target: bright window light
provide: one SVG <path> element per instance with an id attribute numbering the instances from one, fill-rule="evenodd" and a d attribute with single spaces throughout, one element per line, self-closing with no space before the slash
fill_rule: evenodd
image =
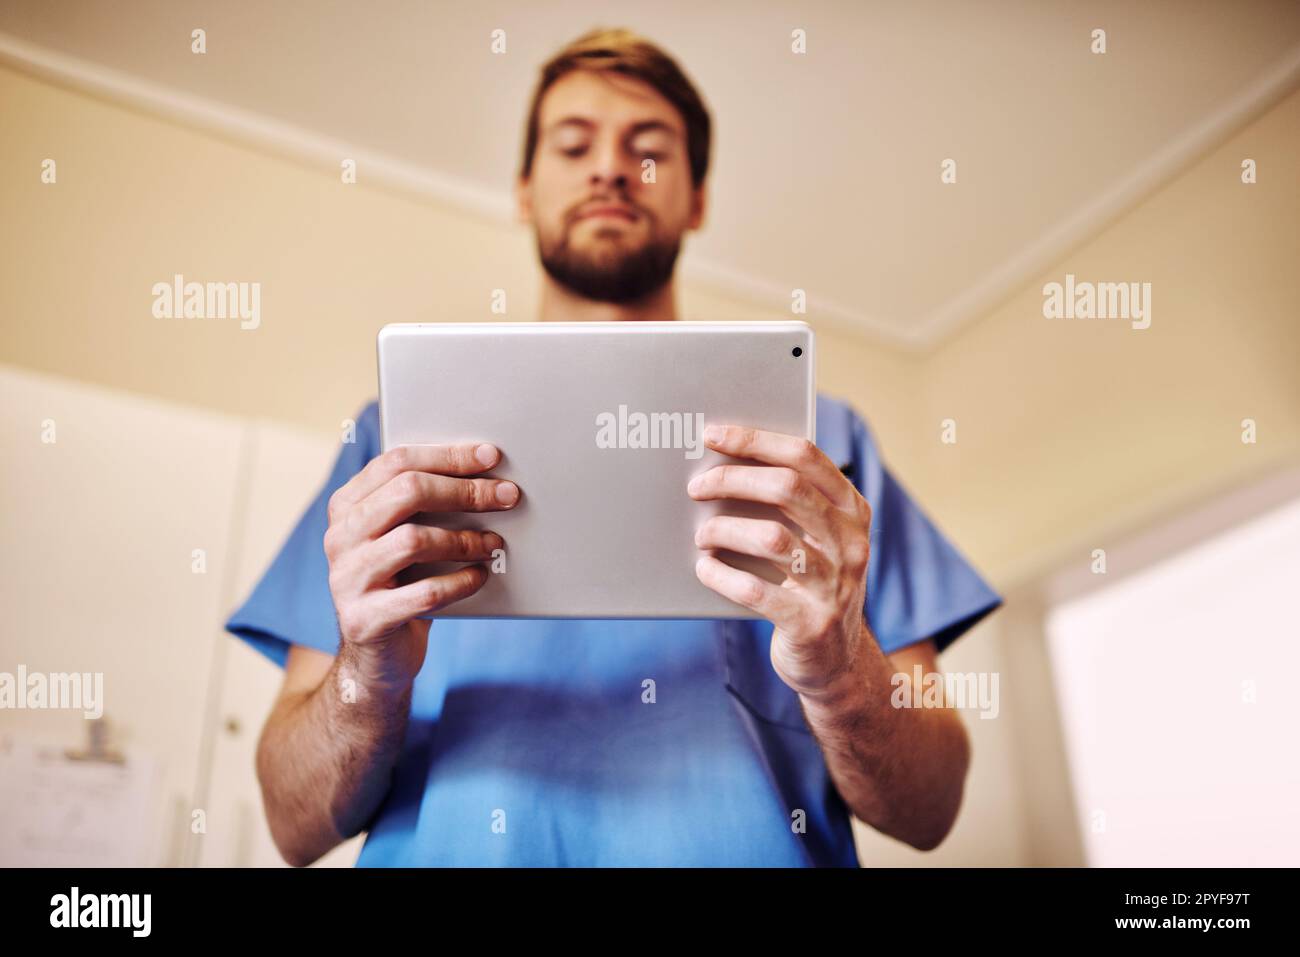
<path id="1" fill-rule="evenodd" d="M 1295 689 L 1300 685 L 1300 617 L 1294 604 L 1300 596 L 1300 499 L 1050 611 L 1047 634 L 1080 823 L 1089 864 L 1097 866 L 1295 866 L 1300 864 L 1300 730 Z"/>

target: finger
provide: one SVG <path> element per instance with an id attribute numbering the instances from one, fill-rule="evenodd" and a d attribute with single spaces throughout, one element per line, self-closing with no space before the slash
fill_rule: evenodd
<path id="1" fill-rule="evenodd" d="M 350 509 L 340 532 L 340 539 L 351 542 L 378 538 L 399 524 L 422 512 L 482 512 L 508 510 L 518 503 L 520 491 L 512 481 L 487 478 L 461 478 L 408 470 L 400 474 Z"/>
<path id="2" fill-rule="evenodd" d="M 833 531 L 833 506 L 810 482 L 804 475 L 789 468 L 767 466 L 719 465 L 698 474 L 688 484 L 687 489 L 692 498 L 700 501 L 726 499 L 749 501 L 772 505 L 779 508 L 806 532 L 821 540 L 831 538 Z"/>
<path id="3" fill-rule="evenodd" d="M 442 575 L 432 576 L 396 588 L 374 590 L 361 602 L 359 611 L 370 624 L 368 634 L 373 637 L 389 634 L 418 616 L 436 612 L 475 593 L 487 582 L 491 574 L 483 564 L 474 564 Z"/>
<path id="4" fill-rule="evenodd" d="M 492 532 L 468 529 L 455 530 L 409 523 L 398 526 L 375 541 L 356 551 L 357 559 L 364 571 L 365 586 L 369 588 L 393 578 L 403 569 L 414 564 L 438 561 L 470 562 L 491 560 L 496 549 L 503 548 L 504 543 L 500 536 Z"/>
<path id="5" fill-rule="evenodd" d="M 406 445 L 396 446 L 368 462 L 365 467 L 335 492 L 330 501 L 331 520 L 335 511 L 360 501 L 404 471 L 419 471 L 450 475 L 472 475 L 488 470 L 500 462 L 500 452 L 495 446 L 485 443 L 463 443 L 447 445 Z"/>
<path id="6" fill-rule="evenodd" d="M 706 444 L 718 451 L 731 456 L 789 468 L 804 474 L 809 480 L 829 501 L 842 508 L 852 507 L 857 490 L 833 462 L 814 442 L 804 438 L 771 431 L 721 424 L 711 424 L 705 431 Z M 715 428 L 718 436 L 713 438 Z"/>
<path id="7" fill-rule="evenodd" d="M 764 559 L 773 563 L 787 575 L 797 580 L 809 577 L 816 578 L 828 570 L 828 563 L 823 553 L 778 521 L 733 516 L 717 515 L 704 522 L 696 532 L 695 543 L 700 548 L 723 549 Z"/>
<path id="8" fill-rule="evenodd" d="M 790 629 L 799 616 L 799 599 L 794 591 L 768 582 L 750 573 L 728 565 L 713 555 L 704 555 L 696 562 L 696 576 L 702 583 L 724 597 L 760 615 L 775 624 L 778 629 Z"/>

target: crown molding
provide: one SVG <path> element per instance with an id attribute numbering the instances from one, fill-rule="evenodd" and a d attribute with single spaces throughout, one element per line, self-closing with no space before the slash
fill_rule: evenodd
<path id="1" fill-rule="evenodd" d="M 1076 207 L 1075 211 L 998 265 L 983 278 L 926 315 L 919 324 L 910 345 L 928 351 L 965 324 L 989 312 L 1009 296 L 1093 237 L 1296 89 L 1300 84 L 1300 46 L 1296 46 L 1220 109 L 1193 124 L 1111 186 Z"/>

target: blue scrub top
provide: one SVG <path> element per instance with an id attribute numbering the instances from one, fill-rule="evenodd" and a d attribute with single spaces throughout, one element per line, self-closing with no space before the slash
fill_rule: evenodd
<path id="1" fill-rule="evenodd" d="M 858 866 L 849 813 L 830 778 L 819 746 L 803 719 L 798 696 L 778 678 L 770 663 L 771 623 L 751 620 L 526 620 L 445 618 L 433 621 L 425 664 L 414 683 L 410 722 L 390 791 L 372 819 L 356 866 Z M 886 654 L 930 637 L 941 651 L 1002 601 L 916 505 L 882 462 L 866 423 L 847 403 L 817 396 L 817 443 L 849 476 L 874 510 L 866 615 Z M 283 667 L 291 641 L 335 655 L 339 637 L 323 548 L 329 496 L 380 452 L 377 402 L 359 415 L 356 442 L 343 445 L 328 479 L 248 599 L 227 621 L 226 628 Z"/>

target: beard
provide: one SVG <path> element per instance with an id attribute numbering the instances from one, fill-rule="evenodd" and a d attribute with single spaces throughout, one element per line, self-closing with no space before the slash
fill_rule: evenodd
<path id="1" fill-rule="evenodd" d="M 565 233 L 558 242 L 550 243 L 543 241 L 539 230 L 538 245 L 543 268 L 554 280 L 576 294 L 597 301 L 620 304 L 638 301 L 661 288 L 670 280 L 680 248 L 680 238 L 665 240 L 653 236 L 639 249 L 629 249 L 617 243 L 597 240 L 593 243 L 595 251 L 574 249 L 569 243 L 569 233 Z"/>

